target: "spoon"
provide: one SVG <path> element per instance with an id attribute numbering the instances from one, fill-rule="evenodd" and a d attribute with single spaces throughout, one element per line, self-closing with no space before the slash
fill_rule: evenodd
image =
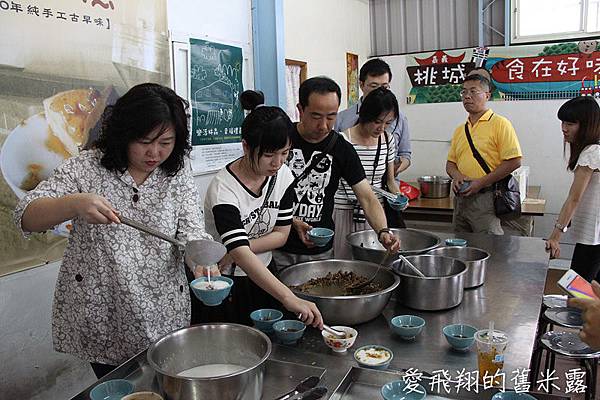
<path id="1" fill-rule="evenodd" d="M 351 291 L 355 291 L 364 287 L 368 285 L 373 282 L 379 271 L 382 266 L 386 264 L 388 259 L 391 254 L 392 253 L 388 250 L 387 250 L 382 260 L 378 266 L 377 269 L 373 275 L 368 279 L 364 282 L 354 285 L 348 287 Z"/>
<path id="2" fill-rule="evenodd" d="M 398 256 L 403 262 L 406 265 L 416 274 L 420 277 L 422 278 L 426 278 L 428 276 L 426 276 L 416 267 L 407 259 L 402 255 L 400 253 Z"/>
<path id="3" fill-rule="evenodd" d="M 341 332 L 333 329 L 327 325 L 325 324 L 323 324 L 323 330 L 324 330 L 340 338 L 346 338 L 346 334 L 345 332 Z M 297 316 L 298 319 L 302 320 L 302 313 L 299 313 Z"/>
<path id="4" fill-rule="evenodd" d="M 212 290 L 214 289 L 213 284 L 212 286 L 210 274 L 211 267 L 210 266 L 206 268 L 207 272 L 207 279 L 208 283 L 207 285 L 207 289 Z"/>

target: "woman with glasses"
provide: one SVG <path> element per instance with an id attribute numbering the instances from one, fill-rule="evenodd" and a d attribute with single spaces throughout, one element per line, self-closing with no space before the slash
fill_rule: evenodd
<path id="1" fill-rule="evenodd" d="M 273 275 L 276 268 L 271 251 L 284 245 L 288 237 L 293 217 L 293 188 L 288 189 L 294 180 L 291 170 L 285 165 L 291 145 L 289 133 L 293 126 L 289 118 L 280 107 L 264 106 L 264 97 L 261 93 L 249 90 L 242 93 L 240 100 L 244 109 L 251 110 L 242 123 L 242 138 L 243 156 L 220 170 L 210 183 L 204 204 L 207 228 L 215 237 L 220 237 L 229 252 L 219 264 L 222 274 L 231 276 L 234 281 L 230 299 L 217 308 L 200 307 L 198 319 L 202 321 L 214 320 L 252 324 L 248 314 L 257 309 L 277 307 L 281 305 L 301 318 L 307 324 L 322 328 L 322 317 L 315 304 L 299 298 Z"/>
<path id="2" fill-rule="evenodd" d="M 394 174 L 395 145 L 394 136 L 385 132 L 397 119 L 399 111 L 398 103 L 395 96 L 390 90 L 381 87 L 372 91 L 364 98 L 359 113 L 358 124 L 344 132 L 342 136 L 352 144 L 356 150 L 365 171 L 367 179 L 372 187 L 384 188 L 393 194 L 400 193 Z M 345 180 L 341 179 L 340 184 L 335 196 L 334 221 L 336 232 L 334 239 L 334 254 L 336 258 L 352 258 L 351 248 L 346 242 L 346 237 L 349 233 L 371 228 L 365 218 L 364 213 L 351 188 Z M 383 204 L 383 197 L 376 192 L 379 200 Z"/>
<path id="3" fill-rule="evenodd" d="M 592 97 L 578 97 L 568 101 L 561 106 L 558 112 L 565 145 L 569 147 L 569 156 L 567 169 L 573 173 L 573 180 L 567 198 L 562 207 L 553 230 L 546 243 L 546 248 L 554 259 L 560 256 L 560 237 L 570 226 L 572 240 L 576 243 L 570 267 L 588 281 L 600 281 L 600 109 L 596 100 Z"/>
<path id="4" fill-rule="evenodd" d="M 101 136 L 94 148 L 69 159 L 56 169 L 50 178 L 42 182 L 19 202 L 15 211 L 15 223 L 25 232 L 43 232 L 64 221 L 72 220 L 73 226 L 57 279 L 53 307 L 52 330 L 55 349 L 89 361 L 98 379 L 145 348 L 155 340 L 172 331 L 190 325 L 190 298 L 183 261 L 170 243 L 147 235 L 120 223 L 120 215 L 131 218 L 184 242 L 196 239 L 212 239 L 205 231 L 201 213 L 197 206 L 198 197 L 190 169 L 184 165 L 191 149 L 187 121 L 187 103 L 169 88 L 149 83 L 133 87 L 104 112 Z"/>

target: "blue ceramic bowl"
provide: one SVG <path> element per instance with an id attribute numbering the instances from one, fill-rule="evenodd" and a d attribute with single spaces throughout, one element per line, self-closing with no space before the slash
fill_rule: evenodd
<path id="1" fill-rule="evenodd" d="M 492 398 L 492 400 L 536 400 L 536 398 L 528 394 L 524 393 L 518 393 L 510 391 L 508 392 L 500 392 L 495 394 Z"/>
<path id="2" fill-rule="evenodd" d="M 378 370 L 383 370 L 387 369 L 393 358 L 393 352 L 389 349 L 383 346 L 379 345 L 368 345 L 358 348 L 354 353 L 354 358 L 360 367 Z M 374 349 L 378 351 L 385 351 L 389 353 L 389 358 L 383 359 L 379 362 L 375 363 L 376 359 L 372 362 L 367 362 L 363 359 L 360 358 L 360 353 L 370 349 Z"/>
<path id="3" fill-rule="evenodd" d="M 399 193 L 394 201 L 387 199 L 387 201 L 391 208 L 398 211 L 402 211 L 405 208 L 409 201 L 408 197 L 405 196 Z"/>
<path id="4" fill-rule="evenodd" d="M 470 187 L 471 183 L 471 181 L 463 181 L 459 189 L 459 193 L 462 193 L 466 191 Z"/>
<path id="5" fill-rule="evenodd" d="M 308 236 L 311 241 L 317 246 L 322 247 L 326 245 L 333 238 L 334 232 L 330 229 L 317 227 L 319 228 L 314 228 L 308 231 Z"/>
<path id="6" fill-rule="evenodd" d="M 420 334 L 423 329 L 425 325 L 425 320 L 417 316 L 409 315 L 400 315 L 392 318 L 390 322 L 392 331 L 403 339 L 408 340 L 414 339 L 418 335 Z"/>
<path id="7" fill-rule="evenodd" d="M 207 277 L 201 277 L 194 280 L 189 284 L 195 296 L 204 304 L 208 306 L 215 306 L 220 305 L 225 298 L 229 295 L 231 288 L 233 284 L 233 280 L 227 277 L 221 276 L 214 276 L 216 277 L 211 277 L 211 281 L 223 281 L 228 283 L 228 287 L 220 289 L 215 289 L 210 290 L 197 288 L 200 283 L 208 281 Z"/>
<path id="8" fill-rule="evenodd" d="M 250 315 L 255 327 L 263 332 L 268 333 L 273 333 L 273 324 L 278 321 L 283 317 L 283 313 L 281 311 L 273 309 L 260 309 L 252 312 Z"/>
<path id="9" fill-rule="evenodd" d="M 455 324 L 443 327 L 443 333 L 451 347 L 455 349 L 455 350 L 464 351 L 468 350 L 473 344 L 475 340 L 474 336 L 478 329 L 468 325 L 462 324 Z"/>
<path id="10" fill-rule="evenodd" d="M 276 337 L 284 344 L 294 344 L 303 336 L 306 326 L 303 322 L 296 320 L 280 320 L 282 321 L 275 322 L 272 327 L 275 332 Z"/>
<path id="11" fill-rule="evenodd" d="M 423 400 L 426 396 L 426 392 L 425 388 L 421 385 L 417 385 L 414 391 L 409 391 L 406 387 L 407 383 L 402 380 L 398 380 L 387 383 L 381 388 L 381 392 L 382 396 L 385 400 Z"/>
<path id="12" fill-rule="evenodd" d="M 89 395 L 92 400 L 121 400 L 125 396 L 134 392 L 134 385 L 130 381 L 122 379 L 115 379 L 106 381 L 96 386 L 91 390 Z"/>
<path id="13" fill-rule="evenodd" d="M 467 243 L 468 242 L 464 239 L 458 238 L 450 238 L 445 240 L 446 245 L 449 246 L 466 247 Z"/>

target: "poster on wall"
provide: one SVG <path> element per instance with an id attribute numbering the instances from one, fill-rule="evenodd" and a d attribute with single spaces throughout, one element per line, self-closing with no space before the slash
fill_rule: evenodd
<path id="1" fill-rule="evenodd" d="M 461 84 L 468 73 L 475 68 L 485 68 L 493 83 L 492 100 L 499 101 L 559 99 L 567 99 L 582 95 L 600 96 L 600 87 L 598 83 L 600 72 L 600 53 L 597 40 L 588 41 L 519 46 L 482 48 L 428 52 L 408 56 L 408 64 L 406 70 L 412 86 L 406 99 L 409 104 L 448 102 L 460 101 Z"/>
<path id="2" fill-rule="evenodd" d="M 194 148 L 194 161 L 193 165 L 196 172 L 208 172 L 220 169 L 228 162 L 242 155 L 241 140 L 241 127 L 244 117 L 244 112 L 238 99 L 243 90 L 242 75 L 243 56 L 241 48 L 204 40 L 190 39 L 190 92 L 192 115 L 192 144 Z"/>
<path id="3" fill-rule="evenodd" d="M 358 61 L 358 55 L 351 53 L 346 53 L 346 62 L 347 84 L 347 107 L 350 107 L 357 103 L 359 98 Z"/>
<path id="4" fill-rule="evenodd" d="M 99 135 L 102 111 L 133 85 L 145 82 L 169 84 L 169 47 L 165 0 L 149 2 L 141 0 L 63 0 L 59 2 L 47 0 L 30 0 L 24 1 L 0 1 L 0 17 L 3 33 L 0 37 L 0 255 L 0 275 L 61 258 L 69 226 L 63 223 L 51 233 L 35 234 L 28 240 L 24 239 L 13 223 L 12 214 L 17 202 L 67 158 L 77 155 L 81 149 L 90 146 Z"/>

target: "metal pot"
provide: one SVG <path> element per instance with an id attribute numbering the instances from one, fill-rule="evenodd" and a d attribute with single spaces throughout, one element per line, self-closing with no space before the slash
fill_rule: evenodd
<path id="1" fill-rule="evenodd" d="M 427 254 L 449 257 L 460 260 L 466 265 L 467 269 L 464 280 L 464 285 L 465 289 L 478 287 L 484 284 L 487 264 L 490 254 L 483 250 L 472 247 L 442 247 L 431 250 Z"/>
<path id="2" fill-rule="evenodd" d="M 395 274 L 385 268 L 381 268 L 373 282 L 380 284 L 385 289 L 371 294 L 346 296 L 321 296 L 308 294 L 293 290 L 296 295 L 307 300 L 314 302 L 320 310 L 325 322 L 331 325 L 353 325 L 363 323 L 373 319 L 379 315 L 388 303 L 393 292 L 399 284 L 400 280 Z M 329 260 L 313 261 L 296 264 L 283 269 L 279 274 L 279 279 L 288 286 L 294 286 L 302 284 L 313 278 L 324 277 L 328 272 L 349 271 L 362 275 L 368 278 L 372 276 L 378 268 L 377 264 L 362 261 L 333 259 Z"/>
<path id="3" fill-rule="evenodd" d="M 385 248 L 380 243 L 374 230 L 365 230 L 354 232 L 349 234 L 346 239 L 352 250 L 353 259 L 375 262 L 381 262 L 386 252 Z M 438 246 L 441 242 L 440 238 L 433 234 L 428 232 L 415 229 L 391 229 L 392 233 L 401 240 L 401 247 L 399 253 L 405 256 L 424 253 Z M 390 266 L 397 257 L 390 257 L 387 266 Z"/>
<path id="4" fill-rule="evenodd" d="M 422 197 L 429 198 L 442 198 L 449 197 L 450 193 L 451 183 L 451 179 L 447 177 L 441 176 L 423 176 L 419 178 L 418 177 L 418 181 Z"/>
<path id="5" fill-rule="evenodd" d="M 425 278 L 418 277 L 402 260 L 398 260 L 393 263 L 392 268 L 401 278 L 400 285 L 397 296 L 398 301 L 407 306 L 419 310 L 433 311 L 447 309 L 457 306 L 462 302 L 464 286 L 464 279 L 467 268 L 464 263 L 456 259 L 446 257 L 429 255 L 421 255 L 405 257 L 427 277 Z"/>
<path id="6" fill-rule="evenodd" d="M 264 364 L 271 352 L 271 342 L 265 334 L 253 328 L 236 324 L 202 324 L 174 331 L 164 336 L 151 345 L 147 352 L 147 361 L 155 371 L 159 386 L 167 400 L 206 400 L 210 399 L 231 400 L 248 400 L 261 398 L 265 366 Z M 244 368 L 238 372 L 218 376 L 197 378 L 178 376 L 181 372 L 199 366 L 214 365 L 222 364 Z"/>

